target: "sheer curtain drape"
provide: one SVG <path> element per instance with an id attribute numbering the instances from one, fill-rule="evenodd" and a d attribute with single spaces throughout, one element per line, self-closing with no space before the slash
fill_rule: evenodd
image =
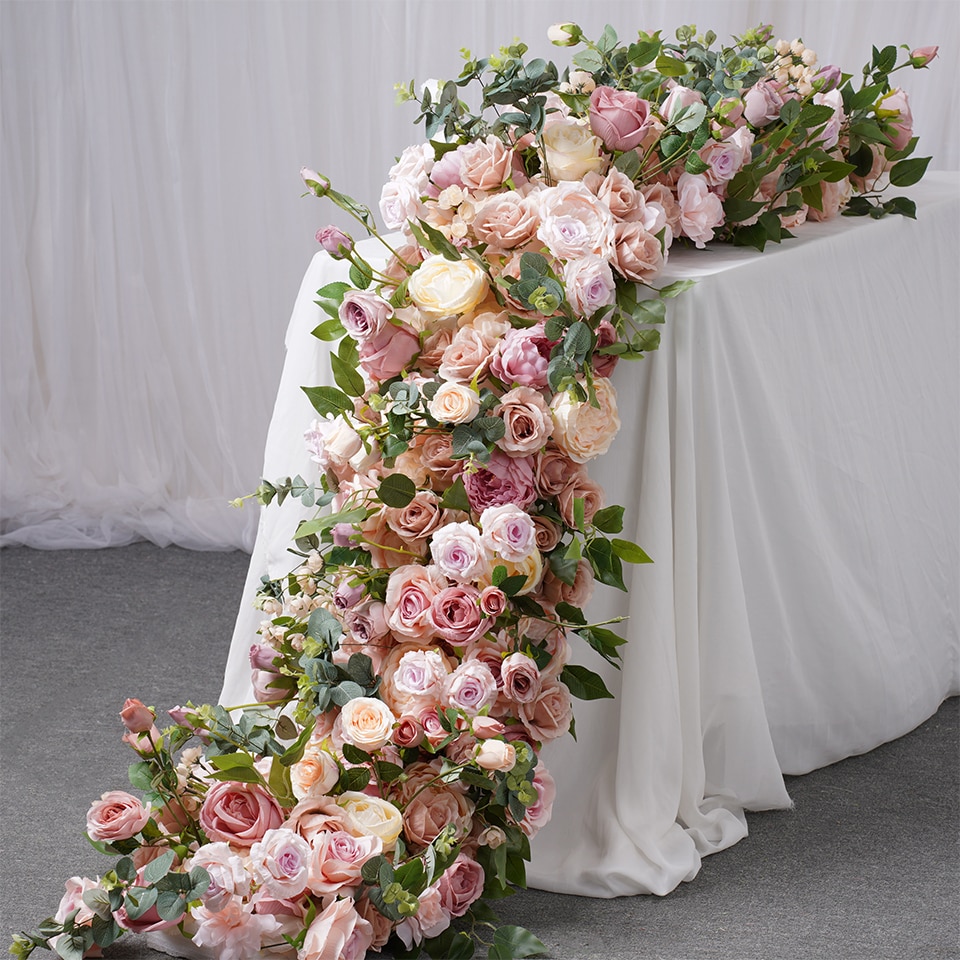
<path id="1" fill-rule="evenodd" d="M 960 160 L 950 58 L 958 46 L 958 17 L 954 3 L 620 2 L 407 0 L 284 2 L 14 2 L 0 4 L 2 128 L 2 541 L 50 548 L 113 545 L 140 539 L 211 549 L 253 546 L 255 510 L 233 511 L 226 501 L 255 488 L 281 366 L 285 325 L 319 225 L 346 222 L 315 200 L 300 200 L 299 165 L 321 168 L 343 191 L 374 204 L 392 158 L 421 134 L 412 127 L 413 110 L 393 107 L 392 83 L 455 75 L 462 46 L 481 56 L 520 35 L 537 55 L 565 57 L 544 41 L 548 23 L 573 18 L 594 36 L 609 21 L 625 36 L 637 28 L 671 32 L 683 21 L 726 35 L 768 19 L 783 37 L 803 36 L 824 61 L 858 69 L 873 43 L 940 44 L 946 55 L 930 72 L 900 75 L 911 94 L 922 153 L 934 153 L 933 167 L 956 169 Z"/>

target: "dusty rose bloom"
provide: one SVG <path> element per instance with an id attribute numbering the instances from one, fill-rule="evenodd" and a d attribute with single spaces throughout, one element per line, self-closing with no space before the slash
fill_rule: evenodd
<path id="1" fill-rule="evenodd" d="M 617 223 L 615 231 L 616 249 L 613 265 L 621 275 L 627 279 L 642 282 L 650 282 L 662 272 L 665 262 L 664 252 L 657 237 L 647 232 L 639 223 L 631 222 Z"/>
<path id="2" fill-rule="evenodd" d="M 442 514 L 438 498 L 432 491 L 417 491 L 412 501 L 402 508 L 386 507 L 384 511 L 388 525 L 395 531 L 400 538 L 410 544 L 414 542 L 422 543 L 424 550 L 415 549 L 422 557 L 426 551 L 426 541 L 438 528 L 441 522 Z"/>
<path id="3" fill-rule="evenodd" d="M 495 249 L 502 250 L 512 249 L 527 243 L 535 236 L 539 221 L 539 208 L 535 197 L 529 195 L 525 197 L 514 191 L 495 194 L 479 205 L 472 226 L 474 232 L 478 238 Z"/>
<path id="4" fill-rule="evenodd" d="M 463 185 L 473 189 L 491 191 L 498 189 L 509 176 L 512 170 L 513 153 L 497 136 L 489 135 L 486 139 L 459 147 L 457 151 L 460 158 L 460 172 Z"/>
<path id="5" fill-rule="evenodd" d="M 566 687 L 558 681 L 549 679 L 543 684 L 539 697 L 534 701 L 520 705 L 520 719 L 532 736 L 543 741 L 555 739 L 566 733 L 569 728 L 572 716 L 572 707 L 569 693 Z"/>
<path id="6" fill-rule="evenodd" d="M 558 498 L 558 504 L 562 518 L 569 528 L 575 526 L 574 500 L 578 498 L 583 500 L 584 519 L 587 524 L 591 523 L 596 512 L 604 506 L 604 490 L 598 483 L 587 476 L 578 476 L 565 486 Z"/>
<path id="7" fill-rule="evenodd" d="M 561 528 L 553 521 L 537 514 L 533 519 L 536 529 L 536 544 L 538 549 L 543 553 L 548 553 L 554 549 L 560 541 L 562 533 Z"/>
<path id="8" fill-rule="evenodd" d="M 466 383 L 484 376 L 491 360 L 491 343 L 479 331 L 467 325 L 456 332 L 443 352 L 438 372 L 443 379 Z"/>
<path id="9" fill-rule="evenodd" d="M 579 475 L 586 476 L 586 469 L 580 464 L 575 462 L 563 451 L 553 444 L 549 444 L 544 450 L 537 455 L 535 463 L 535 475 L 537 491 L 543 498 L 551 498 L 559 495 L 566 485 Z"/>
<path id="10" fill-rule="evenodd" d="M 463 470 L 463 461 L 451 459 L 452 447 L 452 436 L 448 433 L 435 433 L 427 435 L 420 449 L 422 463 L 433 480 L 435 489 L 444 490 L 451 485 Z"/>

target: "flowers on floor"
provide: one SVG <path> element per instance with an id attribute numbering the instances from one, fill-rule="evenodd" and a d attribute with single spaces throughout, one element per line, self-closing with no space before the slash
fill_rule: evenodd
<path id="1" fill-rule="evenodd" d="M 317 240 L 342 265 L 344 278 L 316 292 L 323 320 L 312 333 L 331 344 L 329 382 L 303 389 L 317 416 L 305 437 L 317 475 L 262 482 L 255 496 L 264 505 L 293 498 L 313 512 L 292 535 L 297 566 L 279 580 L 265 577 L 256 601 L 265 618 L 250 657 L 255 702 L 241 709 L 207 705 L 174 708 L 163 731 L 154 710 L 131 698 L 120 712 L 135 757 L 128 779 L 141 796 L 110 789 L 89 807 L 86 834 L 96 848 L 119 859 L 102 878 L 71 877 L 56 915 L 14 941 L 12 953 L 25 958 L 38 945 L 75 960 L 129 932 L 172 933 L 168 949 L 194 947 L 225 960 L 289 954 L 303 960 L 355 960 L 392 942 L 393 955 L 468 958 L 482 942 L 491 958 L 526 957 L 546 949 L 528 930 L 499 924 L 491 903 L 523 885 L 530 840 L 549 819 L 556 789 L 540 750 L 574 728 L 572 700 L 611 697 L 602 676 L 578 662 L 588 647 L 615 667 L 624 640 L 605 623 L 591 623 L 585 610 L 596 581 L 625 590 L 624 564 L 649 561 L 640 546 L 622 536 L 624 507 L 608 503 L 586 465 L 611 447 L 622 421 L 612 377 L 620 359 L 639 359 L 658 346 L 667 302 L 691 285 L 685 279 L 656 287 L 675 241 L 701 248 L 715 239 L 764 249 L 804 222 L 847 214 L 916 214 L 912 201 L 886 192 L 919 181 L 929 160 L 917 158 L 907 95 L 889 82 L 896 70 L 929 65 L 937 48 L 875 50 L 857 85 L 799 41 L 778 40 L 763 26 L 718 49 L 713 35 L 681 27 L 675 44 L 649 33 L 622 44 L 610 27 L 593 43 L 572 23 L 549 30 L 556 45 L 580 48 L 564 72 L 516 44 L 485 60 L 466 59 L 458 79 L 400 94 L 418 104 L 428 140 L 404 149 L 382 190 L 380 234 L 370 211 L 311 170 L 302 171 L 307 188 L 354 216 L 373 240 L 361 246 L 335 225 L 319 230 Z M 479 87 L 476 113 L 461 97 Z"/>

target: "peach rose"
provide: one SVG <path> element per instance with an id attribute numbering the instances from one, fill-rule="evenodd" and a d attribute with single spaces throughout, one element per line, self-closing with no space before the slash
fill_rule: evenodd
<path id="1" fill-rule="evenodd" d="M 537 491 L 540 496 L 547 499 L 558 496 L 565 486 L 574 480 L 579 475 L 586 476 L 586 470 L 581 464 L 573 462 L 566 453 L 552 443 L 537 455 L 535 463 L 535 478 Z"/>
<path id="2" fill-rule="evenodd" d="M 372 939 L 369 949 L 379 951 L 388 941 L 393 931 L 393 922 L 379 911 L 370 900 L 368 896 L 364 895 L 356 903 L 356 912 L 372 926 Z"/>
<path id="3" fill-rule="evenodd" d="M 468 188 L 485 191 L 493 191 L 498 189 L 510 175 L 513 161 L 513 153 L 496 135 L 490 135 L 484 140 L 475 142 L 459 147 L 457 151 L 460 158 L 460 174 L 463 185 Z"/>
<path id="4" fill-rule="evenodd" d="M 472 227 L 476 237 L 496 250 L 508 250 L 524 245 L 534 238 L 539 222 L 539 208 L 535 197 L 530 195 L 522 196 L 514 190 L 493 195 L 478 206 Z"/>
<path id="5" fill-rule="evenodd" d="M 290 767 L 292 789 L 295 797 L 300 801 L 308 796 L 321 796 L 326 794 L 333 788 L 340 776 L 340 766 L 324 744 L 312 739 L 305 748 L 302 758 Z"/>
<path id="6" fill-rule="evenodd" d="M 343 737 L 355 746 L 368 752 L 377 750 L 390 740 L 393 725 L 396 719 L 387 705 L 379 699 L 368 697 L 355 697 L 344 705 L 340 715 Z"/>
<path id="7" fill-rule="evenodd" d="M 330 903 L 315 919 L 308 929 L 302 947 L 298 953 L 298 960 L 363 960 L 373 941 L 373 926 L 356 911 L 353 898 L 347 897 Z"/>
<path id="8" fill-rule="evenodd" d="M 483 739 L 474 747 L 473 758 L 477 765 L 486 770 L 506 772 L 512 770 L 516 763 L 516 751 L 514 746 L 506 741 L 495 739 Z"/>
<path id="9" fill-rule="evenodd" d="M 438 372 L 443 380 L 468 383 L 484 375 L 491 359 L 491 344 L 483 334 L 469 325 L 458 330 L 443 353 Z"/>
<path id="10" fill-rule="evenodd" d="M 87 834 L 92 840 L 110 843 L 129 839 L 135 836 L 146 826 L 151 814 L 150 806 L 145 807 L 138 798 L 124 791 L 110 791 L 101 795 L 100 800 L 94 801 L 88 811 L 86 821 Z"/>
<path id="11" fill-rule="evenodd" d="M 665 262 L 664 252 L 657 237 L 646 231 L 640 223 L 632 222 L 617 223 L 615 230 L 615 239 L 616 245 L 613 266 L 625 279 L 647 283 L 662 273 Z"/>
<path id="12" fill-rule="evenodd" d="M 543 598 L 552 604 L 563 602 L 583 608 L 592 596 L 594 584 L 594 578 L 590 564 L 585 560 L 581 560 L 578 565 L 573 585 L 568 584 L 556 577 L 548 566 L 540 586 L 540 592 Z"/>
<path id="13" fill-rule="evenodd" d="M 471 833 L 474 803 L 455 787 L 437 784 L 424 789 L 410 800 L 404 811 L 404 835 L 411 844 L 421 847 L 428 845 L 450 824 L 454 827 L 456 840 L 463 839 Z"/>
<path id="14" fill-rule="evenodd" d="M 488 288 L 486 275 L 481 267 L 472 260 L 449 261 L 439 254 L 426 259 L 411 276 L 408 285 L 408 294 L 421 311 L 432 317 L 439 317 L 466 313 L 475 308 L 486 296 Z"/>
<path id="15" fill-rule="evenodd" d="M 478 415 L 480 406 L 479 395 L 477 391 L 464 384 L 452 381 L 447 381 L 442 384 L 432 399 L 428 403 L 428 409 L 430 413 L 437 421 L 456 424 L 465 423 L 472 420 Z"/>
<path id="16" fill-rule="evenodd" d="M 597 377 L 594 382 L 598 407 L 576 400 L 567 391 L 557 394 L 551 404 L 555 427 L 553 440 L 574 461 L 584 463 L 607 452 L 620 426 L 620 421 L 617 413 L 616 392 L 611 382 L 605 378 Z"/>
<path id="17" fill-rule="evenodd" d="M 566 733 L 569 728 L 572 717 L 572 706 L 569 693 L 565 685 L 558 681 L 549 679 L 543 684 L 539 697 L 533 701 L 521 704 L 519 711 L 520 719 L 527 731 L 535 738 L 543 741 L 555 739 Z"/>

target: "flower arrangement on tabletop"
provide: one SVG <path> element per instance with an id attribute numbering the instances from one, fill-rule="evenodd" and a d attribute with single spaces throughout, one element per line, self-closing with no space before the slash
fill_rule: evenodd
<path id="1" fill-rule="evenodd" d="M 303 387 L 318 416 L 304 437 L 318 476 L 264 480 L 254 495 L 263 505 L 294 498 L 315 511 L 293 533 L 297 567 L 279 579 L 264 578 L 256 601 L 265 618 L 250 654 L 254 704 L 176 707 L 162 732 L 152 709 L 129 699 L 120 715 L 137 758 L 128 777 L 143 798 L 112 790 L 91 806 L 86 831 L 94 846 L 120 858 L 101 879 L 71 878 L 56 916 L 15 939 L 11 952 L 24 959 L 39 945 L 75 960 L 113 942 L 124 931 L 174 931 L 223 960 L 245 960 L 265 952 L 311 960 L 355 960 L 391 941 L 396 956 L 469 958 L 483 941 L 491 958 L 533 956 L 545 946 L 525 929 L 500 925 L 489 903 L 522 886 L 530 839 L 549 818 L 556 787 L 540 755 L 543 745 L 574 729 L 572 700 L 610 697 L 602 677 L 571 660 L 576 640 L 616 667 L 624 638 L 584 613 L 596 580 L 624 590 L 623 564 L 650 560 L 639 546 L 621 537 L 624 507 L 608 504 L 586 465 L 610 448 L 620 425 L 612 376 L 617 363 L 656 349 L 668 302 L 691 282 L 654 287 L 676 239 L 702 247 L 713 239 L 758 247 L 781 240 L 806 218 L 915 212 L 908 198 L 883 199 L 885 188 L 917 182 L 929 161 L 917 159 L 907 96 L 888 82 L 894 70 L 927 66 L 937 48 L 874 50 L 859 88 L 798 41 L 774 41 L 763 26 L 714 51 L 715 36 L 681 27 L 674 45 L 651 33 L 622 45 L 610 27 L 593 43 L 572 23 L 550 28 L 554 43 L 583 47 L 563 73 L 518 43 L 483 61 L 466 56 L 462 76 L 415 95 L 412 82 L 400 98 L 417 100 L 429 141 L 403 150 L 383 190 L 379 209 L 390 234 L 379 233 L 370 211 L 311 170 L 301 171 L 308 190 L 348 211 L 381 246 L 383 256 L 363 255 L 351 236 L 331 225 L 316 238 L 342 266 L 344 278 L 317 291 L 325 319 L 312 333 L 329 344 L 334 386 Z M 476 114 L 459 97 L 474 83 L 482 90 Z"/>

